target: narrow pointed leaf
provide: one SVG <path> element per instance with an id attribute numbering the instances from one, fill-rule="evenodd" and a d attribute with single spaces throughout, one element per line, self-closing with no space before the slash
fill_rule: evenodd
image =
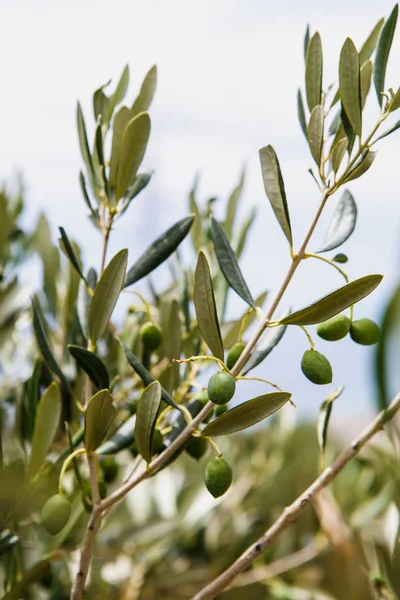
<path id="1" fill-rule="evenodd" d="M 321 248 L 316 252 L 325 252 L 336 248 L 345 242 L 353 232 L 355 228 L 357 216 L 357 207 L 354 199 L 351 193 L 347 190 L 345 190 L 341 198 L 333 215 L 331 223 L 324 241 Z"/>
<path id="2" fill-rule="evenodd" d="M 125 355 L 130 365 L 138 375 L 145 385 L 147 386 L 155 381 L 155 380 L 147 369 L 143 366 L 139 360 L 133 353 L 130 349 L 125 346 L 125 344 L 121 343 L 125 353 Z M 168 405 L 180 411 L 182 410 L 175 402 L 169 394 L 163 389 L 161 394 L 163 401 L 167 403 Z"/>
<path id="3" fill-rule="evenodd" d="M 45 463 L 48 452 L 52 444 L 59 425 L 61 414 L 61 396 L 57 385 L 53 382 L 45 391 L 42 396 L 37 407 L 34 431 L 30 458 L 29 467 L 30 475 L 32 479 Z"/>
<path id="4" fill-rule="evenodd" d="M 376 140 L 382 139 L 388 136 L 395 131 L 400 128 L 400 120 L 398 120 L 391 128 L 379 136 Z"/>
<path id="5" fill-rule="evenodd" d="M 335 146 L 332 153 L 332 166 L 334 173 L 337 173 L 339 169 L 347 150 L 348 146 L 348 139 L 349 138 L 345 137 L 338 141 L 338 142 Z"/>
<path id="6" fill-rule="evenodd" d="M 328 430 L 332 408 L 333 403 L 342 393 L 344 389 L 342 386 L 333 392 L 322 404 L 320 408 L 317 423 L 317 437 L 320 450 L 321 454 L 321 470 L 325 469 L 325 452 L 327 440 Z"/>
<path id="7" fill-rule="evenodd" d="M 129 82 L 129 66 L 126 64 L 120 78 L 115 91 L 109 99 L 107 105 L 107 112 L 104 118 L 104 121 L 107 125 L 111 120 L 112 116 L 116 106 L 123 100 L 126 94 L 128 88 Z"/>
<path id="8" fill-rule="evenodd" d="M 134 414 L 125 421 L 112 437 L 107 440 L 97 448 L 96 453 L 103 455 L 112 455 L 132 446 L 135 440 L 135 436 L 134 432 L 136 420 L 136 414 Z"/>
<path id="9" fill-rule="evenodd" d="M 312 110 L 309 123 L 307 129 L 307 138 L 312 156 L 318 166 L 320 166 L 324 128 L 324 107 L 321 105 L 317 105 Z"/>
<path id="10" fill-rule="evenodd" d="M 84 444 L 85 448 L 88 453 L 94 452 L 101 444 L 109 429 L 115 417 L 115 409 L 112 397 L 108 390 L 101 390 L 91 397 L 85 411 L 84 420 Z"/>
<path id="11" fill-rule="evenodd" d="M 385 80 L 387 64 L 393 39 L 398 16 L 398 4 L 396 4 L 393 10 L 382 28 L 379 39 L 376 52 L 374 66 L 374 83 L 379 105 L 382 106 L 383 100 L 382 92 L 385 92 Z"/>
<path id="12" fill-rule="evenodd" d="M 149 71 L 146 76 L 144 80 L 139 94 L 133 104 L 131 109 L 134 116 L 142 112 L 147 112 L 153 100 L 154 95 L 156 90 L 157 82 L 157 67 L 155 64 Z"/>
<path id="13" fill-rule="evenodd" d="M 274 149 L 270 145 L 259 150 L 263 178 L 265 190 L 277 219 L 284 233 L 290 244 L 292 244 L 292 236 L 290 220 L 284 184 L 278 159 Z"/>
<path id="14" fill-rule="evenodd" d="M 366 101 L 370 88 L 372 77 L 372 61 L 368 60 L 362 67 L 360 73 L 360 79 L 361 101 L 361 108 L 363 109 L 365 105 Z"/>
<path id="15" fill-rule="evenodd" d="M 341 50 L 339 65 L 339 75 L 340 95 L 343 107 L 355 133 L 361 137 L 362 123 L 361 98 L 360 75 L 360 64 L 358 52 L 352 40 L 347 38 Z"/>
<path id="16" fill-rule="evenodd" d="M 111 154 L 109 177 L 109 184 L 112 188 L 116 186 L 119 161 L 121 148 L 122 138 L 128 124 L 132 119 L 133 115 L 130 109 L 125 106 L 122 106 L 115 115 L 113 125 L 113 132 Z"/>
<path id="17" fill-rule="evenodd" d="M 358 178 L 365 174 L 369 169 L 375 159 L 377 152 L 372 151 L 368 150 L 364 152 L 359 161 L 343 181 L 345 183 Z M 387 131 L 386 135 L 390 134 Z"/>
<path id="18" fill-rule="evenodd" d="M 226 280 L 232 289 L 246 302 L 252 307 L 255 308 L 255 303 L 244 279 L 237 261 L 237 259 L 230 245 L 228 238 L 220 224 L 212 217 L 212 232 L 214 247 L 219 266 Z"/>
<path id="19" fill-rule="evenodd" d="M 136 416 L 135 433 L 135 442 L 141 455 L 147 463 L 151 463 L 152 451 L 152 447 L 153 435 L 161 399 L 161 386 L 157 380 L 143 390 L 141 397 L 139 398 Z"/>
<path id="20" fill-rule="evenodd" d="M 390 109 L 389 112 L 391 113 L 400 108 L 400 88 L 399 88 L 393 97 L 390 105 Z"/>
<path id="21" fill-rule="evenodd" d="M 80 172 L 79 181 L 82 193 L 85 201 L 90 211 L 90 218 L 96 227 L 99 228 L 100 219 L 98 210 L 93 207 L 88 194 L 86 186 L 86 182 L 84 176 L 82 172 Z"/>
<path id="22" fill-rule="evenodd" d="M 281 340 L 286 330 L 286 325 L 278 325 L 280 326 L 268 329 L 263 338 L 263 342 L 260 347 L 253 351 L 247 362 L 245 364 L 241 374 L 245 375 L 264 361 Z"/>
<path id="23" fill-rule="evenodd" d="M 303 48 L 304 60 L 306 60 L 308 47 L 310 39 L 310 28 L 308 23 L 307 25 L 303 43 Z"/>
<path id="24" fill-rule="evenodd" d="M 77 125 L 80 148 L 82 157 L 86 167 L 87 173 L 93 192 L 95 193 L 95 177 L 93 164 L 92 157 L 90 151 L 84 119 L 82 110 L 79 101 L 77 107 Z"/>
<path id="25" fill-rule="evenodd" d="M 305 112 L 303 99 L 300 88 L 298 91 L 297 99 L 298 119 L 302 130 L 306 138 L 307 138 L 307 126 Z"/>
<path id="26" fill-rule="evenodd" d="M 146 113 L 140 113 L 129 122 L 125 129 L 122 137 L 119 155 L 115 197 L 116 201 L 123 197 L 134 180 L 144 156 L 150 134 L 150 116 Z"/>
<path id="27" fill-rule="evenodd" d="M 85 372 L 94 384 L 99 390 L 109 388 L 109 378 L 107 370 L 103 362 L 92 352 L 80 346 L 69 344 L 68 349 L 71 355 Z"/>
<path id="28" fill-rule="evenodd" d="M 202 432 L 202 436 L 213 437 L 223 435 L 227 435 L 250 427 L 268 417 L 277 411 L 289 401 L 291 394 L 287 392 L 272 392 L 274 393 L 264 394 L 241 404 L 224 413 L 208 424 Z"/>
<path id="29" fill-rule="evenodd" d="M 114 256 L 103 272 L 95 288 L 88 314 L 88 331 L 90 340 L 94 343 L 104 334 L 119 296 L 124 284 L 126 271 L 128 251 L 124 248 Z"/>
<path id="30" fill-rule="evenodd" d="M 74 268 L 81 278 L 85 281 L 87 281 L 83 274 L 81 268 L 80 263 L 77 257 L 65 231 L 63 227 L 58 227 L 61 235 L 62 249 L 65 253 Z"/>
<path id="31" fill-rule="evenodd" d="M 354 130 L 350 122 L 344 109 L 343 104 L 341 107 L 341 111 L 340 115 L 343 128 L 344 132 L 348 139 L 348 146 L 347 151 L 350 158 L 351 154 L 355 143 L 356 135 Z"/>
<path id="32" fill-rule="evenodd" d="M 316 32 L 311 39 L 308 44 L 306 59 L 306 68 L 305 79 L 307 103 L 310 111 L 311 112 L 315 106 L 321 104 L 322 84 L 323 62 L 322 47 L 320 34 Z"/>
<path id="33" fill-rule="evenodd" d="M 233 229 L 233 225 L 237 214 L 238 206 L 242 196 L 245 179 L 245 170 L 243 169 L 238 183 L 235 187 L 230 196 L 228 200 L 227 212 L 226 219 L 224 225 L 225 230 L 228 237 L 230 239 Z"/>
<path id="34" fill-rule="evenodd" d="M 33 328 L 36 341 L 45 363 L 48 368 L 52 372 L 69 388 L 69 383 L 55 358 L 50 346 L 44 323 L 44 318 L 39 301 L 35 295 L 32 300 L 33 320 Z"/>
<path id="35" fill-rule="evenodd" d="M 199 327 L 202 337 L 215 357 L 224 360 L 224 351 L 217 313 L 210 269 L 206 258 L 203 252 L 200 251 L 195 271 L 194 286 L 194 303 Z"/>
<path id="36" fill-rule="evenodd" d="M 172 361 L 175 359 L 179 359 L 181 350 L 181 323 L 179 311 L 179 303 L 175 298 L 171 303 L 168 309 L 165 331 L 164 351 L 166 356 L 170 361 L 168 370 L 164 374 L 162 381 L 163 385 L 170 393 L 178 387 L 179 383 L 179 364 Z"/>
<path id="37" fill-rule="evenodd" d="M 158 238 L 151 245 L 128 271 L 124 287 L 131 285 L 146 276 L 166 260 L 177 248 L 187 235 L 194 221 L 194 217 L 190 216 L 179 221 L 166 231 Z"/>
<path id="38" fill-rule="evenodd" d="M 108 103 L 109 103 L 109 99 L 106 95 L 103 90 L 111 83 L 111 79 L 108 82 L 96 90 L 93 96 L 93 106 L 94 116 L 96 123 L 100 115 L 103 121 L 107 113 Z"/>
<path id="39" fill-rule="evenodd" d="M 200 210 L 196 201 L 196 196 L 197 180 L 194 184 L 192 189 L 189 194 L 189 207 L 190 211 L 194 216 L 193 225 L 191 229 L 191 236 L 194 249 L 197 254 L 201 246 L 202 236 L 202 230 Z"/>
<path id="40" fill-rule="evenodd" d="M 383 24 L 385 20 L 384 18 L 381 18 L 374 28 L 361 48 L 359 53 L 360 61 L 360 65 L 364 65 L 365 62 L 370 59 L 376 47 Z"/>
<path id="41" fill-rule="evenodd" d="M 280 321 L 281 324 L 294 325 L 308 325 L 317 324 L 330 318 L 363 299 L 368 295 L 381 283 L 383 276 L 378 274 L 366 276 L 349 283 L 305 308 L 289 315 Z"/>
<path id="42" fill-rule="evenodd" d="M 341 125 L 341 118 L 340 109 L 335 115 L 329 127 L 328 131 L 329 135 L 337 135 Z"/>

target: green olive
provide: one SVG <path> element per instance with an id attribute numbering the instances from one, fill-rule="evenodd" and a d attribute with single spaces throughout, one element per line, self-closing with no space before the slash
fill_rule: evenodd
<path id="1" fill-rule="evenodd" d="M 232 347 L 228 353 L 226 361 L 226 365 L 230 371 L 236 363 L 243 351 L 246 345 L 242 342 L 236 342 Z"/>
<path id="2" fill-rule="evenodd" d="M 351 338 L 357 343 L 363 345 L 370 345 L 374 344 L 378 342 L 380 337 L 380 329 L 378 325 L 372 320 L 365 318 L 353 322 L 351 325 L 350 334 Z"/>
<path id="3" fill-rule="evenodd" d="M 201 437 L 191 437 L 185 448 L 186 452 L 194 459 L 199 460 L 204 456 L 208 448 L 208 444 L 206 439 Z"/>
<path id="4" fill-rule="evenodd" d="M 149 351 L 153 351 L 157 349 L 161 344 L 163 340 L 163 335 L 162 331 L 158 326 L 153 323 L 149 321 L 142 326 L 140 330 L 140 335 L 142 343 L 144 348 Z"/>
<path id="5" fill-rule="evenodd" d="M 47 500 L 42 509 L 42 523 L 45 529 L 52 535 L 57 535 L 65 526 L 70 518 L 71 510 L 71 505 L 67 498 L 60 494 L 56 494 Z"/>
<path id="6" fill-rule="evenodd" d="M 345 315 L 339 314 L 319 324 L 317 328 L 317 334 L 323 339 L 327 341 L 335 341 L 339 340 L 343 338 L 349 333 L 351 324 L 350 319 Z"/>
<path id="7" fill-rule="evenodd" d="M 332 368 L 327 358 L 322 354 L 315 350 L 310 349 L 305 352 L 302 358 L 301 367 L 303 374 L 313 383 L 319 385 L 327 384 L 332 382 Z"/>
<path id="8" fill-rule="evenodd" d="M 209 399 L 216 404 L 225 404 L 231 400 L 235 392 L 236 384 L 234 377 L 225 371 L 219 371 L 211 376 L 209 381 L 207 390 Z"/>
<path id="9" fill-rule="evenodd" d="M 210 460 L 206 466 L 205 477 L 205 483 L 208 490 L 215 499 L 226 493 L 232 483 L 232 469 L 227 461 L 221 457 L 217 457 Z"/>

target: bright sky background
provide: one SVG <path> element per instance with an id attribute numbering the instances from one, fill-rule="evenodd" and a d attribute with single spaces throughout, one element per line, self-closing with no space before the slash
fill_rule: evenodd
<path id="1" fill-rule="evenodd" d="M 216 196 L 226 199 L 245 163 L 248 169 L 244 204 L 259 206 L 258 220 L 241 266 L 254 295 L 267 288 L 276 292 L 289 264 L 287 246 L 264 193 L 258 159 L 258 148 L 271 143 L 277 151 L 285 180 L 296 244 L 300 242 L 318 203 L 318 192 L 306 170 L 313 165 L 297 120 L 296 95 L 298 86 L 303 84 L 303 36 L 307 22 L 322 35 L 324 54 L 324 85 L 335 82 L 340 47 L 349 34 L 359 48 L 381 16 L 389 16 L 394 0 L 322 2 L 315 0 L 277 2 L 212 0 L 85 1 L 3 0 L 0 45 L 2 68 L 0 177 L 7 180 L 19 168 L 25 176 L 31 225 L 41 210 L 47 213 L 55 233 L 59 224 L 83 247 L 86 265 L 99 262 L 100 240 L 95 230 L 90 229 L 78 184 L 78 172 L 81 167 L 75 121 L 76 101 L 80 98 L 87 123 L 92 123 L 91 93 L 110 78 L 115 82 L 127 62 L 131 68 L 131 85 L 128 100 L 133 99 L 147 70 L 156 62 L 159 69 L 159 87 L 151 110 L 152 134 L 143 167 L 157 171 L 149 187 L 130 208 L 127 219 L 120 221 L 111 243 L 111 251 L 127 245 L 134 259 L 154 238 L 176 220 L 188 213 L 187 195 L 196 172 L 200 171 L 200 198 Z M 359 206 L 359 221 L 351 240 L 340 249 L 349 254 L 348 272 L 351 278 L 382 271 L 386 279 L 377 292 L 356 308 L 356 317 L 371 316 L 377 319 L 397 280 L 399 249 L 399 132 L 382 142 L 375 164 L 362 181 L 349 184 Z M 303 333 L 292 330 L 260 371 L 260 375 L 278 382 L 284 389 L 297 390 L 294 399 L 300 407 L 313 413 L 330 390 L 344 383 L 346 391 L 337 405 L 337 418 L 363 413 L 372 405 L 374 393 L 371 374 L 373 349 L 358 346 L 347 339 L 334 345 L 318 340 L 317 348 L 328 355 L 334 370 L 334 384 L 325 388 L 314 386 L 301 375 L 299 362 L 307 343 Z M 299 308 L 343 283 L 331 267 L 307 260 L 287 294 L 287 303 Z M 400 34 L 395 38 L 386 80 L 388 88 L 399 86 Z M 314 243 L 322 240 L 335 202 L 327 210 Z M 377 101 L 372 93 L 367 115 L 377 114 Z M 239 300 L 231 308 L 241 310 L 243 306 Z"/>

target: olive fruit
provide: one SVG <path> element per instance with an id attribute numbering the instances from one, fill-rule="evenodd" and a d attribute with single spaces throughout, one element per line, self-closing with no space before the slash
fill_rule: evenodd
<path id="1" fill-rule="evenodd" d="M 303 374 L 313 383 L 319 385 L 327 384 L 332 382 L 332 368 L 327 358 L 322 354 L 315 350 L 310 349 L 305 352 L 302 358 L 301 367 Z"/>
<path id="2" fill-rule="evenodd" d="M 352 322 L 350 330 L 350 335 L 353 341 L 359 344 L 364 345 L 370 345 L 374 344 L 378 342 L 380 337 L 380 329 L 378 325 L 373 321 L 369 319 L 364 318 Z"/>
<path id="3" fill-rule="evenodd" d="M 52 535 L 57 535 L 65 526 L 70 518 L 71 510 L 71 505 L 67 498 L 60 494 L 56 494 L 49 498 L 44 505 L 42 511 L 42 523 L 45 529 Z"/>
<path id="4" fill-rule="evenodd" d="M 163 340 L 163 335 L 162 331 L 158 326 L 153 323 L 149 321 L 142 325 L 140 331 L 140 335 L 142 343 L 145 349 L 149 351 L 153 351 L 157 349 L 161 344 Z"/>
<path id="5" fill-rule="evenodd" d="M 227 412 L 228 408 L 226 405 L 217 405 L 214 411 L 215 417 L 217 417 L 221 415 L 226 412 Z"/>
<path id="6" fill-rule="evenodd" d="M 225 371 L 220 371 L 213 374 L 209 379 L 207 391 L 209 399 L 216 404 L 226 404 L 233 396 L 235 392 L 236 384 L 234 377 Z"/>
<path id="7" fill-rule="evenodd" d="M 323 339 L 327 341 L 335 341 L 339 340 L 343 338 L 349 333 L 351 324 L 350 319 L 345 315 L 339 314 L 319 324 L 317 328 L 317 334 Z"/>
<path id="8" fill-rule="evenodd" d="M 119 470 L 119 466 L 116 460 L 113 456 L 105 456 L 101 461 L 100 465 L 102 470 L 103 478 L 106 483 L 113 483 L 116 479 L 118 475 Z"/>
<path id="9" fill-rule="evenodd" d="M 232 347 L 228 353 L 226 361 L 226 364 L 229 370 L 231 370 L 239 358 L 243 351 L 246 345 L 242 342 L 236 342 Z"/>
<path id="10" fill-rule="evenodd" d="M 205 484 L 208 490 L 215 499 L 223 495 L 229 488 L 232 482 L 232 470 L 229 464 L 222 457 L 217 457 L 210 460 L 206 466 L 205 475 Z"/>
<path id="11" fill-rule="evenodd" d="M 201 437 L 191 437 L 188 443 L 185 448 L 186 452 L 193 458 L 197 460 L 201 459 L 205 454 L 208 448 L 208 444 L 206 439 Z"/>
<path id="12" fill-rule="evenodd" d="M 194 399 L 192 400 L 201 402 L 201 403 L 203 407 L 208 403 L 210 399 L 209 398 L 206 390 L 201 390 L 192 398 Z M 210 412 L 207 417 L 202 421 L 207 424 L 210 420 L 212 416 L 212 412 Z"/>

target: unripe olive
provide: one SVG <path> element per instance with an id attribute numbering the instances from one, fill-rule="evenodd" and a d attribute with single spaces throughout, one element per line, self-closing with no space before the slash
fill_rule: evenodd
<path id="1" fill-rule="evenodd" d="M 315 350 L 310 349 L 305 352 L 302 358 L 301 367 L 303 373 L 312 383 L 319 385 L 327 384 L 332 382 L 332 368 L 327 358 L 322 354 Z"/>
<path id="2" fill-rule="evenodd" d="M 239 358 L 243 351 L 246 345 L 242 342 L 236 342 L 232 347 L 228 353 L 226 361 L 226 364 L 229 370 L 231 370 Z"/>
<path id="3" fill-rule="evenodd" d="M 236 384 L 234 377 L 225 371 L 220 371 L 211 375 L 208 385 L 207 391 L 209 399 L 216 404 L 226 404 L 233 396 L 235 392 Z"/>
<path id="4" fill-rule="evenodd" d="M 101 461 L 101 467 L 103 475 L 103 478 L 106 483 L 113 483 L 117 477 L 119 470 L 119 466 L 115 458 L 111 456 L 105 456 Z"/>
<path id="5" fill-rule="evenodd" d="M 56 494 L 47 500 L 42 509 L 42 523 L 45 529 L 52 535 L 57 535 L 65 526 L 70 518 L 71 510 L 71 505 L 67 498 L 60 494 Z"/>
<path id="6" fill-rule="evenodd" d="M 214 411 L 215 417 L 217 417 L 228 411 L 228 407 L 225 405 L 217 405 Z"/>
<path id="7" fill-rule="evenodd" d="M 104 480 L 99 480 L 98 485 L 98 490 L 100 498 L 100 499 L 104 499 L 106 497 L 107 493 L 107 488 L 106 484 Z"/>
<path id="8" fill-rule="evenodd" d="M 353 322 L 351 325 L 350 334 L 351 338 L 357 343 L 363 345 L 370 345 L 374 344 L 378 342 L 380 337 L 380 329 L 378 325 L 373 321 L 369 319 L 364 318 Z"/>
<path id="9" fill-rule="evenodd" d="M 186 452 L 194 459 L 199 460 L 204 456 L 208 448 L 208 444 L 206 439 L 201 437 L 191 437 L 188 443 L 185 448 Z"/>
<path id="10" fill-rule="evenodd" d="M 200 401 L 203 406 L 203 407 L 208 403 L 210 399 L 209 398 L 206 390 L 203 390 L 199 392 L 193 397 L 193 400 L 197 400 Z M 207 424 L 210 420 L 212 416 L 212 412 L 210 412 L 207 417 L 202 421 Z"/>
<path id="11" fill-rule="evenodd" d="M 152 446 L 152 453 L 155 454 L 159 452 L 163 446 L 163 438 L 162 434 L 160 430 L 156 428 L 153 433 Z"/>
<path id="12" fill-rule="evenodd" d="M 205 477 L 205 483 L 208 490 L 215 499 L 223 495 L 229 488 L 232 482 L 232 470 L 229 464 L 222 457 L 217 457 L 210 460 L 206 466 Z"/>
<path id="13" fill-rule="evenodd" d="M 339 314 L 319 324 L 317 328 L 317 334 L 323 339 L 327 341 L 335 341 L 339 340 L 343 338 L 349 333 L 351 324 L 350 319 L 345 315 Z"/>
<path id="14" fill-rule="evenodd" d="M 162 331 L 158 326 L 153 323 L 149 321 L 141 327 L 140 332 L 141 339 L 143 346 L 146 350 L 153 351 L 157 349 L 161 344 L 163 340 L 163 335 Z"/>

